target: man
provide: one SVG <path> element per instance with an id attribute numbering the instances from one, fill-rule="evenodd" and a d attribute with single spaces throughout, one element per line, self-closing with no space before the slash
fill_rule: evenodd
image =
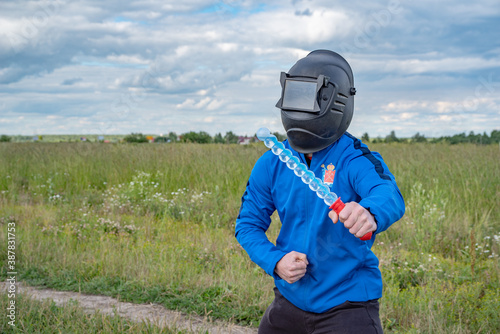
<path id="1" fill-rule="evenodd" d="M 404 215 L 404 201 L 393 176 L 378 153 L 372 152 L 359 140 L 346 132 L 353 115 L 354 89 L 352 70 L 344 58 L 332 51 L 316 50 L 297 62 L 288 73 L 281 73 L 282 95 L 276 106 L 281 109 L 281 118 L 288 137 L 284 144 L 337 194 L 347 204 L 338 216 L 272 152 L 266 152 L 256 163 L 249 179 L 236 223 L 235 236 L 252 260 L 275 279 L 275 299 L 266 311 L 259 326 L 259 333 L 382 333 L 378 300 L 382 295 L 382 281 L 377 258 L 371 250 L 375 237 Z M 276 244 L 271 243 L 265 235 L 271 221 L 270 217 L 277 209 L 282 225 Z M 367 242 L 359 238 L 372 231 L 373 235 Z"/>

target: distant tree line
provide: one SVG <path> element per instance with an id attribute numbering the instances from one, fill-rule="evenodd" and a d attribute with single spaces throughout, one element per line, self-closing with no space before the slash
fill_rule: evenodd
<path id="1" fill-rule="evenodd" d="M 197 132 L 192 131 L 178 135 L 174 132 L 169 132 L 169 135 L 156 137 L 152 140 L 157 143 L 172 143 L 176 142 L 187 143 L 200 143 L 205 144 L 209 143 L 224 144 L 237 144 L 246 139 L 250 142 L 258 141 L 255 135 L 249 136 L 239 136 L 230 131 L 226 132 L 225 135 L 218 133 L 213 136 L 204 131 Z M 130 143 L 145 143 L 150 141 L 147 137 L 141 133 L 133 133 L 124 137 L 123 141 Z M 281 141 L 285 140 L 286 136 L 275 131 L 274 135 Z"/>
<path id="2" fill-rule="evenodd" d="M 491 144 L 500 142 L 500 131 L 494 129 L 489 136 L 485 131 L 483 134 L 470 132 L 467 136 L 465 132 L 451 136 L 444 136 L 437 138 L 427 138 L 425 135 L 418 132 L 410 138 L 398 138 L 394 130 L 385 137 L 370 138 L 368 133 L 364 133 L 361 138 L 363 142 L 380 143 L 446 143 L 450 144 L 471 143 L 481 145 Z M 238 136 L 231 131 L 228 132 L 224 135 L 217 133 L 213 138 L 208 133 L 203 131 L 199 132 L 192 131 L 178 136 L 175 132 L 171 132 L 166 136 L 156 137 L 153 142 L 159 142 L 206 143 L 235 144 L 241 142 L 243 138 L 250 138 L 250 142 L 258 141 L 255 136 L 247 137 Z M 124 142 L 148 142 L 145 135 L 139 134 L 131 134 L 124 138 Z M 286 135 L 276 132 L 272 133 L 281 141 L 286 140 Z"/>
<path id="3" fill-rule="evenodd" d="M 0 138 L 0 142 L 9 142 L 13 139 L 9 136 L 5 135 L 1 135 Z"/>
<path id="4" fill-rule="evenodd" d="M 428 138 L 418 132 L 410 138 L 397 138 L 395 131 L 391 131 L 385 138 L 379 137 L 370 139 L 368 133 L 364 133 L 361 139 L 363 142 L 380 143 L 393 143 L 397 142 L 404 143 L 445 143 L 452 144 L 469 143 L 481 145 L 500 143 L 500 131 L 494 129 L 488 137 L 487 132 L 475 134 L 472 130 L 468 135 L 464 132 L 450 136 L 442 136 L 438 138 Z"/>
<path id="5" fill-rule="evenodd" d="M 495 144 L 500 142 L 500 130 L 493 130 L 489 137 L 485 131 L 482 135 L 481 133 L 475 134 L 471 131 L 467 136 L 465 132 L 451 136 L 447 136 L 438 138 L 431 141 L 433 142 L 446 142 L 452 144 L 466 143 L 483 144 L 483 145 L 488 144 Z"/>
<path id="6" fill-rule="evenodd" d="M 145 135 L 141 133 L 132 133 L 124 137 L 123 141 L 129 143 L 146 143 L 150 142 L 163 143 L 172 143 L 176 142 L 187 143 L 206 143 L 229 144 L 235 144 L 245 142 L 254 142 L 258 141 L 255 135 L 249 136 L 239 136 L 230 131 L 226 132 L 225 135 L 218 133 L 213 137 L 206 132 L 202 131 L 198 132 L 192 131 L 178 135 L 174 132 L 170 132 L 166 135 L 156 136 Z M 410 138 L 398 138 L 394 130 L 385 137 L 370 138 L 368 133 L 364 133 L 361 138 L 364 143 L 446 143 L 451 144 L 470 143 L 480 145 L 484 145 L 500 143 L 500 130 L 493 130 L 489 136 L 486 132 L 476 134 L 472 131 L 467 134 L 465 132 L 449 136 L 444 136 L 437 138 L 429 138 L 418 132 Z M 44 137 L 40 136 L 31 137 L 29 136 L 14 136 L 17 141 L 27 141 L 36 139 L 41 141 Z M 9 142 L 13 141 L 13 137 L 6 135 L 0 135 L 0 142 Z M 272 133 L 281 141 L 286 140 L 286 135 L 276 132 Z"/>

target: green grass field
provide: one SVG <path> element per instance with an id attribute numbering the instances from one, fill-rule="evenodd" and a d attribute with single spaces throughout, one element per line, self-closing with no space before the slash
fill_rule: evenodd
<path id="1" fill-rule="evenodd" d="M 272 299 L 272 279 L 252 263 L 234 238 L 234 225 L 243 191 L 254 163 L 265 150 L 263 145 L 209 145 L 186 144 L 154 145 L 67 143 L 0 143 L 0 277 L 5 281 L 8 271 L 8 226 L 15 226 L 15 267 L 18 279 L 32 285 L 117 297 L 122 301 L 159 303 L 168 308 L 257 327 L 261 316 Z M 379 257 L 384 278 L 384 296 L 381 300 L 381 317 L 386 333 L 500 333 L 500 283 L 499 279 L 500 227 L 499 203 L 500 179 L 500 154 L 498 145 L 371 144 L 370 149 L 381 153 L 397 180 L 406 202 L 406 215 L 386 232 L 378 236 L 373 249 Z M 20 296 L 17 323 L 38 328 L 45 317 L 61 318 L 50 328 L 73 326 L 67 315 L 73 309 L 63 310 L 50 306 L 34 307 Z M 106 321 L 106 333 L 122 333 L 128 325 L 120 320 Z M 76 326 L 102 326 L 103 320 L 80 316 Z M 273 216 L 273 223 L 267 234 L 274 241 L 279 231 L 279 218 Z M 8 328 L 8 318 L 1 315 L 0 328 Z M 8 305 L 4 294 L 1 305 Z"/>

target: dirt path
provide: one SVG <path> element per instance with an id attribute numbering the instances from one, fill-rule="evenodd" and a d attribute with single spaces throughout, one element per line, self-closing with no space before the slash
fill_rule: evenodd
<path id="1" fill-rule="evenodd" d="M 36 300 L 43 300 L 50 299 L 54 301 L 57 306 L 63 306 L 71 300 L 77 301 L 79 306 L 87 313 L 93 313 L 99 310 L 101 314 L 114 316 L 115 314 L 126 319 L 136 322 L 141 322 L 146 320 L 161 327 L 174 328 L 180 330 L 186 330 L 193 333 L 197 333 L 204 332 L 222 334 L 228 333 L 235 334 L 253 334 L 258 332 L 253 328 L 248 328 L 220 322 L 210 322 L 205 318 L 197 316 L 188 316 L 178 312 L 169 310 L 160 305 L 152 304 L 136 304 L 125 302 L 121 302 L 116 299 L 110 297 L 97 295 L 89 295 L 73 292 L 58 291 L 50 289 L 39 289 L 21 284 L 17 284 L 17 293 L 22 293 Z M 3 291 L 7 289 L 7 284 L 1 281 L 0 288 Z"/>

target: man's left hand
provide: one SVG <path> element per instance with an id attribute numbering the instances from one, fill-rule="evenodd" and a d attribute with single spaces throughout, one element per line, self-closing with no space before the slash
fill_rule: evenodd
<path id="1" fill-rule="evenodd" d="M 329 212 L 329 216 L 335 225 L 339 220 L 343 223 L 346 228 L 348 228 L 350 233 L 355 235 L 358 238 L 360 238 L 369 232 L 375 231 L 377 227 L 374 217 L 368 210 L 363 207 L 358 203 L 354 202 L 350 202 L 345 204 L 345 208 L 341 211 L 339 216 L 334 210 Z"/>

